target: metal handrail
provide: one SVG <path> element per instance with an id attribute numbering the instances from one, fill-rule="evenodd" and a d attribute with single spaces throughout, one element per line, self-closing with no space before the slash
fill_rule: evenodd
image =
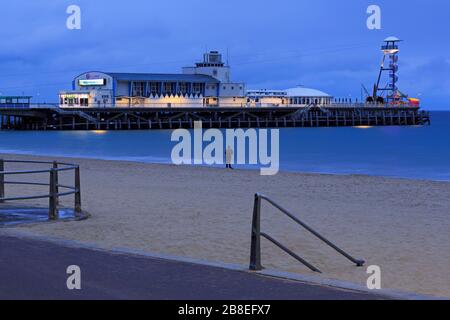
<path id="1" fill-rule="evenodd" d="M 317 268 L 276 240 L 272 237 L 265 233 L 261 232 L 261 204 L 262 200 L 266 200 L 270 204 L 290 218 L 295 222 L 318 238 L 359 267 L 362 267 L 365 263 L 365 261 L 360 259 L 356 259 L 324 237 L 312 228 L 300 220 L 287 210 L 266 196 L 259 194 L 255 194 L 253 214 L 252 227 L 251 241 L 250 264 L 249 269 L 253 271 L 260 271 L 264 268 L 261 263 L 261 237 L 263 237 L 307 267 L 312 271 L 321 273 L 321 271 Z"/>
<path id="2" fill-rule="evenodd" d="M 74 195 L 74 210 L 76 215 L 81 214 L 81 197 L 80 174 L 80 170 L 79 165 L 54 161 L 53 162 L 45 161 L 19 160 L 8 160 L 0 159 L 0 203 L 3 203 L 7 201 L 31 200 L 49 198 L 49 211 L 48 215 L 50 220 L 56 220 L 59 218 L 58 214 L 59 198 L 65 196 Z M 5 184 L 16 185 L 22 185 L 45 186 L 49 187 L 49 193 L 29 196 L 11 197 L 5 197 Z M 40 173 L 50 173 L 49 183 L 31 182 L 5 181 L 5 175 L 14 175 L 37 174 Z M 47 164 L 52 165 L 53 168 L 41 170 L 13 171 L 5 171 L 5 163 L 43 164 Z M 74 170 L 74 186 L 70 186 L 59 184 L 58 179 L 59 181 L 58 172 L 71 171 Z M 70 190 L 63 192 L 58 191 L 60 188 Z"/>
<path id="3" fill-rule="evenodd" d="M 44 170 L 40 170 L 22 171 L 4 171 L 0 172 L 0 174 L 7 175 L 13 175 L 32 174 L 47 173 L 50 171 L 46 169 L 42 169 Z M 64 171 L 68 171 L 73 170 L 77 167 L 75 166 L 73 167 L 57 169 L 55 169 L 53 170 L 57 172 Z"/>

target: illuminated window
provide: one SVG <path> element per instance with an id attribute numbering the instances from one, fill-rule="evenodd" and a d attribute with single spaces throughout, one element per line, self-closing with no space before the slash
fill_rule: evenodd
<path id="1" fill-rule="evenodd" d="M 188 84 L 184 82 L 183 82 L 179 84 L 179 92 L 182 94 L 186 94 L 188 91 Z"/>
<path id="2" fill-rule="evenodd" d="M 166 94 L 170 94 L 175 93 L 174 90 L 175 92 L 174 88 L 175 84 L 173 83 L 167 82 L 165 83 L 164 84 L 164 93 Z"/>
<path id="3" fill-rule="evenodd" d="M 160 83 L 157 83 L 154 82 L 150 83 L 150 93 L 153 94 L 159 94 L 160 90 Z"/>
<path id="4" fill-rule="evenodd" d="M 87 106 L 89 105 L 88 100 L 88 98 L 80 98 L 80 106 Z"/>
<path id="5" fill-rule="evenodd" d="M 145 92 L 145 82 L 133 82 L 132 89 L 132 96 L 136 96 L 140 97 L 144 96 Z"/>
<path id="6" fill-rule="evenodd" d="M 194 83 L 193 86 L 193 92 L 194 94 L 198 94 L 202 93 L 203 89 L 202 91 L 202 87 L 203 87 L 201 83 Z"/>

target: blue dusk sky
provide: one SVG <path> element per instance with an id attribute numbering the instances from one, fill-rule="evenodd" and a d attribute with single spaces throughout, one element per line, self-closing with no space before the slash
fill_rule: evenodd
<path id="1" fill-rule="evenodd" d="M 228 55 L 233 80 L 246 82 L 249 89 L 283 89 L 299 85 L 320 89 L 338 97 L 360 98 L 362 82 L 370 88 L 376 80 L 381 60 L 380 47 L 384 38 L 393 35 L 405 40 L 401 45 L 399 88 L 412 97 L 420 97 L 425 108 L 432 110 L 450 110 L 450 0 L 412 0 L 408 1 L 362 0 L 234 0 L 220 1 L 194 0 L 141 0 L 113 1 L 17 0 L 1 2 L 0 94 L 4 95 L 23 94 L 34 96 L 34 101 L 47 102 L 57 101 L 57 91 L 71 88 L 72 79 L 79 73 L 91 71 L 178 73 L 181 67 L 191 65 L 200 59 L 205 50 L 219 50 Z M 369 30 L 366 25 L 368 5 L 379 5 L 382 10 L 382 30 Z M 81 6 L 81 30 L 66 29 L 67 7 L 73 4 Z"/>

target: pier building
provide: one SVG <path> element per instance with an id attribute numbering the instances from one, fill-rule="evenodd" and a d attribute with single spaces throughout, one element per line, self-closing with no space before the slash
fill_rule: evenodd
<path id="1" fill-rule="evenodd" d="M 246 89 L 244 83 L 231 82 L 231 68 L 222 61 L 222 55 L 215 50 L 205 54 L 202 62 L 196 63 L 194 67 L 184 67 L 181 74 L 130 73 L 120 73 L 93 71 L 80 74 L 73 80 L 72 91 L 60 91 L 59 96 L 59 103 L 61 108 L 69 108 L 92 107 L 96 108 L 121 107 L 156 107 L 160 108 L 169 107 L 202 107 L 215 106 L 238 107 L 244 106 Z"/>
<path id="2" fill-rule="evenodd" d="M 253 107 L 298 107 L 312 105 L 328 105 L 332 103 L 333 97 L 327 93 L 314 89 L 306 88 L 302 86 L 297 87 L 284 90 L 269 90 L 265 89 L 261 90 L 247 90 L 247 98 L 248 106 Z"/>
<path id="3" fill-rule="evenodd" d="M 202 62 L 197 62 L 194 67 L 183 67 L 181 74 L 133 73 L 123 73 L 92 71 L 79 74 L 73 81 L 72 90 L 59 92 L 59 107 L 64 108 L 87 108 L 136 107 L 169 108 L 185 107 L 189 108 L 208 107 L 293 107 L 314 105 L 326 105 L 331 103 L 333 97 L 321 91 L 300 86 L 295 88 L 283 90 L 246 90 L 245 83 L 231 81 L 231 67 L 223 62 L 221 54 L 217 51 L 211 51 L 204 54 Z"/>
<path id="4" fill-rule="evenodd" d="M 29 107 L 31 102 L 31 96 L 0 96 L 0 107 L 4 106 L 13 107 Z"/>

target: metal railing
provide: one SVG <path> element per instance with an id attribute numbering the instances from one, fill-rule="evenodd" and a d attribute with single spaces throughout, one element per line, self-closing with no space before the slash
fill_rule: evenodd
<path id="1" fill-rule="evenodd" d="M 364 260 L 356 259 L 338 247 L 292 214 L 269 198 L 260 194 L 255 194 L 252 225 L 251 243 L 250 264 L 249 269 L 253 271 L 260 271 L 264 268 L 261 263 L 261 237 L 263 237 L 275 245 L 314 272 L 322 273 L 320 270 L 292 251 L 269 235 L 261 231 L 261 204 L 262 200 L 266 200 L 270 204 L 279 210 L 295 222 L 318 238 L 359 267 L 363 266 L 365 262 Z"/>
<path id="2" fill-rule="evenodd" d="M 57 103 L 41 103 L 19 104 L 0 104 L 0 109 L 43 109 L 64 110 L 69 111 L 73 109 L 82 110 L 109 108 L 118 109 L 130 109 L 130 110 L 138 108 L 150 109 L 167 108 L 226 108 L 247 108 L 251 109 L 266 108 L 309 108 L 313 106 L 325 108 L 391 108 L 399 107 L 408 108 L 418 107 L 410 102 L 408 102 L 398 105 L 394 105 L 386 103 L 369 102 L 335 101 L 331 101 L 328 103 L 306 103 L 302 104 L 278 103 L 234 103 L 222 102 L 218 104 L 208 104 L 201 102 L 178 102 L 166 103 L 158 102 L 142 103 L 128 104 L 118 103 L 114 104 L 110 103 L 106 104 L 70 105 L 61 105 Z"/>
<path id="3" fill-rule="evenodd" d="M 58 210 L 59 202 L 59 198 L 65 196 L 74 195 L 74 207 L 75 215 L 82 214 L 81 203 L 80 170 L 79 165 L 58 162 L 14 160 L 8 160 L 0 159 L 0 203 L 11 201 L 42 199 L 49 198 L 49 207 L 48 216 L 50 220 L 57 220 L 59 217 Z M 49 188 L 48 194 L 43 194 L 27 196 L 13 197 L 5 198 L 5 185 L 9 185 L 15 185 L 45 186 Z M 42 174 L 44 173 L 49 173 L 49 183 L 28 182 L 18 181 L 6 181 L 5 176 L 29 175 L 36 174 Z M 53 166 L 49 169 L 18 171 L 5 171 L 5 163 L 38 164 L 47 164 Z M 74 171 L 74 186 L 63 185 L 59 183 L 59 172 Z M 64 189 L 69 191 L 60 192 L 60 189 Z"/>
<path id="4" fill-rule="evenodd" d="M 0 108 L 17 108 L 19 109 L 30 108 L 30 103 L 0 103 Z"/>

